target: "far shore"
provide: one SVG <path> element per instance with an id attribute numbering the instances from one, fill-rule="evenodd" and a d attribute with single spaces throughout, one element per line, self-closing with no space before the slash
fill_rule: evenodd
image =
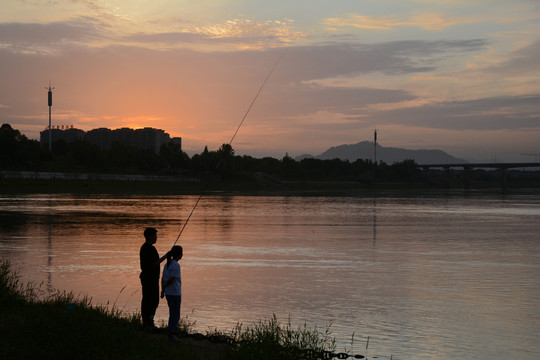
<path id="1" fill-rule="evenodd" d="M 246 176 L 238 180 L 210 180 L 191 177 L 129 174 L 98 174 L 16 171 L 0 171 L 0 194 L 77 194 L 130 195 L 198 195 L 203 193 L 210 195 L 298 196 L 413 196 L 463 194 L 498 194 L 503 193 L 500 182 L 496 181 L 471 182 L 469 188 L 465 190 L 462 182 L 457 179 L 450 181 L 400 182 L 356 181 L 283 181 L 267 175 Z M 540 186 L 539 182 L 512 181 L 507 189 L 506 194 L 540 194 Z"/>

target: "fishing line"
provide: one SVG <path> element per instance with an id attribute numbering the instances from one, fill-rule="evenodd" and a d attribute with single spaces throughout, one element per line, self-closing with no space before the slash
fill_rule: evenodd
<path id="1" fill-rule="evenodd" d="M 230 146 L 236 137 L 239 131 L 247 117 L 251 109 L 262 91 L 271 75 L 289 48 L 286 47 L 271 69 L 267 75 L 255 96 L 251 102 L 240 122 L 228 144 Z M 183 225 L 173 245 L 175 246 L 193 214 L 200 201 L 206 192 L 210 184 L 213 177 L 212 173 L 204 188 L 194 205 L 189 215 Z M 221 157 L 216 166 L 216 170 L 217 170 L 222 161 Z"/>

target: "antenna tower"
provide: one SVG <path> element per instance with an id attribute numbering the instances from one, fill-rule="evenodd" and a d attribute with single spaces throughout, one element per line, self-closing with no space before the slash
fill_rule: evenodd
<path id="1" fill-rule="evenodd" d="M 49 127 L 48 125 L 49 141 L 48 145 L 49 147 L 49 152 L 53 151 L 52 150 L 52 132 L 51 119 L 52 99 L 52 89 L 54 89 L 54 87 L 51 87 L 51 84 L 49 80 L 48 92 L 48 96 L 49 116 Z M 45 87 L 46 89 L 48 88 L 46 87 Z"/>
<path id="2" fill-rule="evenodd" d="M 377 149 L 377 131 L 375 128 L 374 133 L 374 162 L 376 165 L 377 161 L 376 151 Z"/>

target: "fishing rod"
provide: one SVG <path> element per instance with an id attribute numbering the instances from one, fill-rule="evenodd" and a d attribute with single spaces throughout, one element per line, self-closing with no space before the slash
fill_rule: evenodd
<path id="1" fill-rule="evenodd" d="M 246 111 L 229 142 L 228 141 L 228 145 L 231 146 L 239 131 L 246 119 L 251 109 L 262 91 L 271 75 L 289 48 L 285 48 L 284 50 L 272 67 L 268 73 L 266 77 L 262 83 L 259 89 Z M 213 177 L 212 173 L 204 188 L 194 205 L 189 215 L 183 225 L 173 245 L 174 246 L 176 245 L 181 235 L 186 227 L 196 208 L 209 187 L 210 184 Z M 220 158 L 216 166 L 216 171 L 223 160 Z"/>

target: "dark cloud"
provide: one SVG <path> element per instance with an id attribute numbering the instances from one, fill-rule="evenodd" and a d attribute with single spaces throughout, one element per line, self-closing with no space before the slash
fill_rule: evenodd
<path id="1" fill-rule="evenodd" d="M 267 90 L 265 95 L 266 101 L 257 107 L 264 112 L 272 113 L 276 116 L 293 117 L 299 115 L 304 115 L 314 114 L 323 111 L 331 113 L 348 114 L 365 113 L 365 107 L 372 104 L 391 103 L 411 100 L 417 98 L 403 90 L 393 90 L 365 88 L 328 87 L 306 84 L 297 84 L 292 86 L 282 86 Z M 277 108 L 272 104 L 280 104 Z"/>
<path id="2" fill-rule="evenodd" d="M 31 23 L 0 23 L 0 44 L 13 51 L 40 52 L 47 48 L 57 51 L 62 51 L 64 46 L 74 43 L 87 43 L 104 37 L 101 30 L 105 25 L 93 19 L 87 18 L 80 18 L 75 20 L 67 22 L 54 22 L 45 24 Z"/>
<path id="3" fill-rule="evenodd" d="M 389 75 L 426 72 L 436 70 L 438 61 L 443 57 L 458 52 L 482 50 L 487 44 L 486 40 L 477 39 L 473 40 L 453 41 L 405 41 L 376 44 L 353 44 L 349 43 L 327 44 L 312 46 L 295 47 L 289 51 L 284 62 L 288 65 L 282 72 L 282 77 L 286 77 L 296 81 L 305 81 L 337 77 L 347 77 L 365 73 L 378 72 Z"/>
<path id="4" fill-rule="evenodd" d="M 427 128 L 457 130 L 490 130 L 531 129 L 540 129 L 540 94 L 521 96 L 495 97 L 463 101 L 442 102 L 421 107 L 379 112 L 372 116 L 381 124 L 395 124 L 426 127 Z"/>

